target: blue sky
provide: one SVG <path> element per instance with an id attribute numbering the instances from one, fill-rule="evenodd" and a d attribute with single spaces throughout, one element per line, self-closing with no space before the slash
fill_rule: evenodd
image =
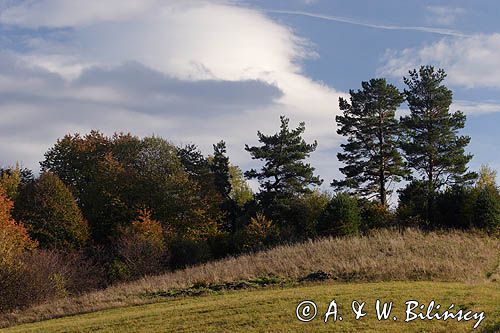
<path id="1" fill-rule="evenodd" d="M 402 78 L 411 69 L 427 63 L 443 68 L 449 73 L 446 83 L 454 92 L 453 110 L 462 110 L 469 116 L 464 132 L 472 137 L 469 149 L 475 156 L 470 166 L 474 169 L 485 163 L 500 171 L 499 131 L 500 117 L 500 26 L 498 22 L 499 1 L 379 1 L 291 0 L 287 1 L 237 0 L 118 0 L 96 1 L 33 0 L 27 1 L 0 0 L 0 164 L 6 166 L 18 161 L 36 170 L 44 152 L 60 137 L 69 132 L 85 133 L 92 129 L 99 129 L 109 134 L 119 130 L 140 135 L 160 135 L 176 143 L 197 143 L 208 154 L 213 143 L 223 139 L 227 142 L 232 161 L 245 169 L 255 166 L 243 148 L 245 143 L 255 144 L 257 129 L 267 133 L 276 131 L 281 113 L 290 116 L 293 125 L 305 120 L 307 140 L 318 139 L 319 145 L 311 160 L 326 184 L 339 175 L 336 154 L 343 139 L 336 134 L 335 115 L 339 114 L 338 98 L 373 77 L 384 77 L 403 89 Z"/>

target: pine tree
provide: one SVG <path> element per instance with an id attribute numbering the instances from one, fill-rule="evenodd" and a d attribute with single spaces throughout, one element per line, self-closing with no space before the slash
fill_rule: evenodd
<path id="1" fill-rule="evenodd" d="M 404 132 L 404 139 L 402 143 L 402 148 L 409 166 L 426 183 L 427 209 L 427 219 L 432 223 L 433 217 L 434 194 L 445 185 L 462 184 L 467 184 L 476 177 L 475 173 L 468 172 L 467 164 L 472 158 L 472 154 L 465 154 L 465 148 L 470 141 L 470 136 L 458 136 L 458 131 L 464 127 L 466 117 L 460 110 L 452 114 L 449 109 L 452 102 L 452 91 L 442 84 L 446 76 L 444 69 L 435 70 L 433 66 L 423 66 L 418 70 L 409 71 L 410 76 L 403 79 L 408 88 L 404 91 L 410 110 L 410 115 L 401 118 L 401 122 Z"/>
<path id="2" fill-rule="evenodd" d="M 387 196 L 391 193 L 389 187 L 392 182 L 397 181 L 406 174 L 403 160 L 398 150 L 398 138 L 400 134 L 399 122 L 395 119 L 395 111 L 405 99 L 395 86 L 388 84 L 385 79 L 373 79 L 368 82 L 362 82 L 362 90 L 350 91 L 350 103 L 343 98 L 339 98 L 339 105 L 344 115 L 337 116 L 336 120 L 339 125 L 337 133 L 347 137 L 347 143 L 341 145 L 343 152 L 337 154 L 338 159 L 347 165 L 339 170 L 346 176 L 345 180 L 333 181 L 332 185 L 340 189 L 350 189 L 352 193 L 367 197 L 376 196 L 383 205 L 387 205 Z"/>
<path id="3" fill-rule="evenodd" d="M 213 145 L 214 155 L 210 165 L 210 169 L 214 175 L 214 179 L 215 185 L 220 194 L 227 200 L 231 191 L 231 187 L 230 176 L 229 167 L 230 169 L 229 159 L 226 155 L 227 151 L 225 141 L 221 141 Z"/>
<path id="4" fill-rule="evenodd" d="M 311 191 L 310 186 L 315 185 L 321 185 L 322 181 L 319 177 L 314 175 L 315 168 L 303 161 L 317 148 L 317 142 L 310 144 L 306 143 L 302 136 L 305 130 L 305 123 L 301 122 L 296 129 L 289 130 L 289 119 L 284 116 L 280 116 L 281 124 L 279 133 L 271 135 L 266 135 L 258 131 L 259 142 L 263 145 L 251 147 L 245 144 L 245 150 L 251 154 L 253 159 L 265 161 L 265 165 L 258 171 L 253 169 L 244 173 L 248 179 L 257 179 L 260 184 L 260 191 L 258 198 L 268 212 L 267 212 L 275 221 L 280 219 L 274 216 L 279 213 L 280 208 L 277 208 L 275 204 L 280 200 L 279 206 L 286 205 L 286 199 Z"/>

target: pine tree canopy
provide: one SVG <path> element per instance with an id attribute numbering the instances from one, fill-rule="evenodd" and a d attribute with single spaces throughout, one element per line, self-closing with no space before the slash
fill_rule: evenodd
<path id="1" fill-rule="evenodd" d="M 253 159 L 265 161 L 265 165 L 258 171 L 254 169 L 246 172 L 245 175 L 248 179 L 257 179 L 261 187 L 261 194 L 268 194 L 272 196 L 281 195 L 293 195 L 310 192 L 310 185 L 320 185 L 322 182 L 319 177 L 314 175 L 314 168 L 309 164 L 303 161 L 317 148 L 317 142 L 310 144 L 306 143 L 302 136 L 305 130 L 305 123 L 301 122 L 296 129 L 289 130 L 289 119 L 281 115 L 281 124 L 279 133 L 271 135 L 266 135 L 258 131 L 259 142 L 263 145 L 251 147 L 245 144 L 245 150 L 251 154 Z"/>
<path id="2" fill-rule="evenodd" d="M 377 197 L 382 204 L 386 204 L 388 195 L 392 192 L 388 189 L 393 181 L 399 181 L 406 173 L 403 160 L 398 150 L 398 140 L 400 133 L 399 123 L 395 117 L 396 110 L 405 99 L 395 86 L 388 84 L 385 79 L 373 79 L 368 82 L 362 82 L 362 89 L 357 91 L 350 90 L 350 103 L 343 98 L 339 98 L 339 105 L 343 115 L 337 116 L 336 120 L 339 126 L 337 133 L 347 137 L 347 143 L 341 145 L 344 151 L 337 155 L 338 159 L 347 165 L 339 170 L 347 177 L 343 180 L 334 180 L 331 184 L 339 189 L 347 189 L 351 192 L 366 197 Z"/>
<path id="3" fill-rule="evenodd" d="M 445 70 L 440 69 L 436 71 L 433 66 L 423 66 L 418 70 L 409 71 L 410 76 L 403 79 L 408 88 L 404 91 L 411 114 L 400 119 L 404 130 L 404 139 L 402 143 L 402 148 L 409 166 L 427 182 L 427 190 L 430 195 L 445 185 L 470 183 L 477 175 L 468 171 L 467 163 L 472 159 L 472 155 L 465 153 L 465 148 L 470 142 L 470 136 L 460 136 L 458 133 L 460 129 L 464 128 L 466 117 L 462 112 L 458 111 L 454 113 L 449 112 L 452 101 L 452 91 L 442 84 L 446 76 Z"/>

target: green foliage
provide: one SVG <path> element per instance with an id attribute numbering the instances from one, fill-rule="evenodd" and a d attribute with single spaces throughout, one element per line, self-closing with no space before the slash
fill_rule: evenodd
<path id="1" fill-rule="evenodd" d="M 423 227 L 428 225 L 426 218 L 428 211 L 427 207 L 428 203 L 426 185 L 423 181 L 414 180 L 398 191 L 399 197 L 399 204 L 397 210 L 397 215 L 400 227 Z"/>
<path id="2" fill-rule="evenodd" d="M 479 175 L 476 183 L 476 187 L 478 188 L 497 187 L 496 180 L 497 172 L 493 169 L 486 165 L 482 165 L 478 174 Z"/>
<path id="3" fill-rule="evenodd" d="M 353 197 L 346 193 L 336 193 L 328 204 L 319 219 L 318 226 L 318 232 L 320 235 L 337 236 L 341 236 L 355 234 L 359 232 L 361 221 L 360 211 L 357 200 Z"/>
<path id="4" fill-rule="evenodd" d="M 388 227 L 393 223 L 394 219 L 393 213 L 389 209 L 386 205 L 379 203 L 364 199 L 360 199 L 358 203 L 360 207 L 360 213 L 361 217 L 360 230 L 365 233 L 373 229 Z"/>
<path id="5" fill-rule="evenodd" d="M 45 159 L 41 164 L 43 169 L 57 174 L 74 193 L 85 217 L 89 222 L 94 240 L 102 244 L 109 244 L 119 230 L 136 219 L 138 210 L 143 207 L 150 207 L 153 218 L 157 220 L 165 227 L 175 230 L 180 236 L 205 237 L 217 229 L 216 223 L 220 218 L 220 196 L 215 191 L 207 160 L 197 155 L 194 148 L 181 152 L 174 146 L 162 138 L 154 137 L 139 138 L 128 134 L 116 134 L 109 138 L 99 132 L 93 131 L 83 137 L 78 134 L 66 136 L 55 144 L 45 155 Z"/>
<path id="6" fill-rule="evenodd" d="M 30 236 L 34 239 L 38 241 L 41 247 L 62 250 L 72 250 L 82 248 L 88 240 L 89 235 L 88 224 L 84 219 L 73 195 L 60 179 L 56 175 L 49 172 L 46 172 L 41 174 L 37 180 L 24 188 L 20 194 L 15 206 L 15 217 L 25 225 L 29 231 Z"/>
<path id="7" fill-rule="evenodd" d="M 226 155 L 227 151 L 225 141 L 221 141 L 213 145 L 214 153 L 213 157 L 210 164 L 210 169 L 214 176 L 214 182 L 216 188 L 223 198 L 228 199 L 232 189 L 231 186 L 230 176 L 229 167 L 230 169 L 229 159 Z"/>
<path id="8" fill-rule="evenodd" d="M 479 188 L 479 192 L 474 207 L 474 225 L 477 227 L 482 228 L 492 233 L 498 233 L 500 230 L 500 196 L 499 192 L 497 188 L 492 186 L 486 186 L 488 187 Z"/>
<path id="9" fill-rule="evenodd" d="M 347 137 L 347 143 L 341 145 L 343 152 L 337 155 L 338 159 L 347 165 L 339 170 L 346 176 L 345 180 L 335 181 L 331 184 L 340 189 L 348 189 L 356 194 L 369 197 L 376 196 L 383 205 L 387 204 L 387 197 L 392 192 L 387 188 L 391 182 L 398 181 L 406 174 L 404 164 L 398 149 L 398 140 L 400 133 L 399 123 L 395 118 L 395 111 L 405 99 L 395 86 L 388 84 L 385 79 L 373 79 L 368 82 L 362 82 L 362 90 L 354 91 L 350 89 L 350 103 L 343 98 L 339 98 L 339 105 L 343 115 L 335 117 L 339 127 L 337 133 Z"/>
<path id="10" fill-rule="evenodd" d="M 15 201 L 18 195 L 21 182 L 21 170 L 17 164 L 16 167 L 7 169 L 0 169 L 0 186 L 4 189 L 6 194 L 10 199 Z"/>
<path id="11" fill-rule="evenodd" d="M 306 143 L 302 137 L 305 130 L 305 124 L 301 122 L 296 129 L 289 130 L 289 119 L 281 115 L 281 127 L 278 133 L 271 135 L 265 135 L 258 131 L 258 138 L 262 145 L 251 147 L 245 144 L 245 150 L 251 154 L 252 158 L 266 162 L 260 171 L 253 169 L 244 173 L 248 179 L 257 179 L 260 184 L 260 191 L 257 196 L 267 216 L 283 226 L 287 222 L 282 218 L 290 204 L 289 200 L 294 197 L 311 191 L 310 187 L 322 183 L 319 177 L 314 175 L 314 168 L 303 161 L 317 148 L 317 142 L 310 144 Z"/>
<path id="12" fill-rule="evenodd" d="M 444 192 L 438 194 L 435 199 L 436 203 L 434 209 L 436 218 L 433 227 L 464 229 L 472 227 L 473 213 L 473 207 L 477 198 L 477 195 L 475 190 L 469 187 L 455 185 L 455 186 L 447 188 Z"/>
<path id="13" fill-rule="evenodd" d="M 402 148 L 409 166 L 425 181 L 425 185 L 428 211 L 424 217 L 431 223 L 435 223 L 433 215 L 434 197 L 439 189 L 446 185 L 470 183 L 477 175 L 468 171 L 467 164 L 473 156 L 465 153 L 465 147 L 470 143 L 470 137 L 458 135 L 458 131 L 464 127 L 466 117 L 461 111 L 451 113 L 449 109 L 452 102 L 452 92 L 442 83 L 446 76 L 444 70 L 440 69 L 436 71 L 432 66 L 423 66 L 418 70 L 410 71 L 410 76 L 404 79 L 406 86 L 405 94 L 410 110 L 410 115 L 401 118 L 401 124 L 404 130 L 404 134 L 402 142 Z"/>
<path id="14" fill-rule="evenodd" d="M 203 240 L 197 240 L 182 238 L 178 238 L 171 241 L 169 252 L 171 253 L 170 261 L 170 265 L 173 269 L 180 268 L 188 266 L 207 261 L 212 258 L 209 245 L 207 241 Z"/>
<path id="15" fill-rule="evenodd" d="M 253 193 L 250 187 L 246 181 L 243 174 L 242 170 L 238 166 L 230 165 L 229 170 L 231 186 L 231 191 L 229 194 L 230 198 L 235 202 L 236 202 L 239 207 L 243 207 L 245 204 L 253 199 Z"/>

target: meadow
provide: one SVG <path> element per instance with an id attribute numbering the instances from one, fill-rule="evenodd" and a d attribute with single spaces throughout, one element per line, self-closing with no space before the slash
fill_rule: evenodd
<path id="1" fill-rule="evenodd" d="M 491 313 L 487 316 L 492 320 L 500 309 L 499 284 L 500 243 L 498 238 L 481 233 L 453 231 L 441 232 L 424 232 L 410 229 L 403 232 L 395 230 L 381 230 L 372 232 L 368 235 L 337 238 L 325 238 L 293 245 L 284 245 L 265 251 L 247 254 L 194 266 L 161 275 L 146 277 L 137 281 L 114 285 L 104 290 L 92 292 L 76 297 L 68 297 L 2 315 L 0 321 L 1 327 L 68 316 L 73 317 L 26 326 L 13 327 L 14 331 L 86 331 L 97 329 L 112 331 L 120 324 L 120 331 L 160 327 L 168 331 L 197 330 L 205 325 L 230 331 L 246 326 L 259 331 L 261 326 L 276 321 L 275 331 L 284 331 L 297 323 L 292 320 L 293 308 L 301 298 L 314 298 L 324 303 L 329 298 L 336 297 L 341 305 L 353 297 L 364 298 L 370 302 L 379 297 L 393 300 L 399 304 L 403 299 L 415 297 L 427 302 L 433 299 L 456 303 Z M 421 322 L 429 332 L 444 328 L 441 324 Z M 413 327 L 399 323 L 386 324 L 396 332 Z M 331 330 L 329 326 L 322 326 L 316 322 L 304 328 Z M 354 324 L 346 321 L 342 327 L 355 329 L 361 322 Z M 471 326 L 460 324 L 457 329 L 467 329 Z M 80 316 L 73 315 L 96 312 Z"/>
<path id="2" fill-rule="evenodd" d="M 28 332 L 169 332 L 360 332 L 472 332 L 475 321 L 456 321 L 416 320 L 405 323 L 405 300 L 417 300 L 423 303 L 433 300 L 447 307 L 452 303 L 462 310 L 485 311 L 485 319 L 477 326 L 476 332 L 497 332 L 500 327 L 500 284 L 491 282 L 475 283 L 411 282 L 343 283 L 330 282 L 283 288 L 268 288 L 215 294 L 196 297 L 187 297 L 164 300 L 153 304 L 120 308 L 13 327 L 2 331 L 7 333 Z M 311 322 L 300 322 L 295 316 L 295 308 L 300 301 L 306 299 L 312 299 L 318 304 L 318 317 Z M 391 319 L 378 321 L 375 314 L 374 303 L 379 297 L 382 302 L 394 302 Z M 332 316 L 326 324 L 321 317 L 332 299 L 336 300 L 342 320 L 333 321 Z M 356 321 L 350 307 L 353 300 L 366 303 L 366 316 Z M 392 315 L 399 319 L 394 322 Z"/>

